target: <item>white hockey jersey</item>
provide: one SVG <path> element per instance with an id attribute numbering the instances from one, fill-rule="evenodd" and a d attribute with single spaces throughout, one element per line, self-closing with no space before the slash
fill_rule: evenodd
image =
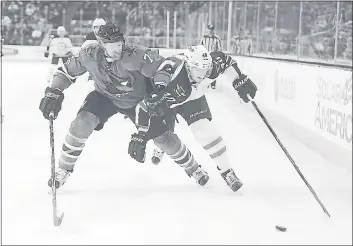
<path id="1" fill-rule="evenodd" d="M 61 57 L 65 57 L 69 56 L 72 51 L 72 44 L 71 40 L 67 37 L 55 37 L 50 41 L 49 48 L 49 53 L 53 55 L 54 56 Z"/>

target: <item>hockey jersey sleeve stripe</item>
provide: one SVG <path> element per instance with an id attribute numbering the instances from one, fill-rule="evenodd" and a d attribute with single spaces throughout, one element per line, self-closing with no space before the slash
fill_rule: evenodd
<path id="1" fill-rule="evenodd" d="M 62 66 L 58 68 L 58 72 L 62 73 L 73 83 L 74 83 L 77 77 L 80 77 L 78 76 L 73 76 L 69 75 L 69 74 L 64 64 L 63 66 Z"/>
<path id="2" fill-rule="evenodd" d="M 166 71 L 164 70 L 160 70 L 162 71 L 158 71 L 156 75 L 155 74 L 154 83 L 156 85 L 167 86 L 167 85 L 170 81 L 170 74 Z"/>
<path id="3" fill-rule="evenodd" d="M 226 60 L 226 66 L 228 67 L 232 66 L 238 74 L 238 76 L 241 75 L 241 72 L 238 66 L 236 61 L 230 56 L 229 55 L 225 55 L 226 57 L 225 56 Z"/>

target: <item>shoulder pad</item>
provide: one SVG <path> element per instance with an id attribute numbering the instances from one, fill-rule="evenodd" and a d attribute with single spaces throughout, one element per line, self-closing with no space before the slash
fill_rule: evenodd
<path id="1" fill-rule="evenodd" d="M 98 44 L 94 43 L 90 44 L 89 44 L 80 50 L 80 55 L 84 55 L 82 56 L 87 57 L 91 59 L 95 59 L 97 56 L 99 50 L 101 50 L 101 48 Z"/>
<path id="2" fill-rule="evenodd" d="M 212 51 L 214 52 L 210 52 L 211 57 L 213 58 L 222 57 L 222 58 L 226 55 L 221 51 Z"/>
<path id="3" fill-rule="evenodd" d="M 129 56 L 133 56 L 142 55 L 149 49 L 141 45 L 133 43 L 126 43 L 124 49 L 124 53 L 125 53 Z"/>

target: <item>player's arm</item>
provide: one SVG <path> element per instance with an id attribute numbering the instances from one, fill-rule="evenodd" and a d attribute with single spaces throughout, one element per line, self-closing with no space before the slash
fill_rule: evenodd
<path id="1" fill-rule="evenodd" d="M 211 79 L 217 79 L 217 81 L 220 75 L 221 77 L 219 80 L 233 81 L 239 77 L 241 73 L 241 72 L 236 61 L 230 56 L 220 51 L 214 51 L 216 52 L 211 52 L 211 54 L 213 61 L 213 67 L 211 75 L 208 77 Z"/>
<path id="2" fill-rule="evenodd" d="M 61 109 L 62 102 L 64 98 L 63 91 L 75 82 L 76 78 L 85 73 L 88 70 L 82 64 L 82 60 L 86 51 L 82 50 L 77 56 L 71 56 L 66 63 L 59 67 L 55 73 L 52 80 L 51 85 L 46 88 L 44 97 L 41 100 L 39 108 L 42 112 L 45 119 L 49 119 L 50 112 L 54 112 L 54 119 L 56 118 Z"/>
<path id="3" fill-rule="evenodd" d="M 232 82 L 232 85 L 244 102 L 249 102 L 248 94 L 253 98 L 255 97 L 257 90 L 256 86 L 248 76 L 242 73 L 238 66 L 237 62 L 230 56 L 222 52 L 212 52 L 211 54 L 218 62 L 217 66 L 214 66 L 213 70 L 210 77 L 214 79 L 217 78 L 217 81 L 227 81 Z"/>
<path id="4" fill-rule="evenodd" d="M 155 87 L 166 88 L 169 83 L 171 82 L 173 77 L 177 74 L 181 67 L 183 63 L 182 60 L 176 57 L 168 57 L 160 64 L 154 77 L 154 85 Z"/>
<path id="5" fill-rule="evenodd" d="M 167 102 L 168 98 L 168 93 L 166 93 L 167 88 L 168 84 L 172 82 L 172 81 L 179 73 L 183 67 L 183 61 L 175 57 L 169 57 L 165 59 L 159 66 L 155 75 L 153 79 L 153 89 L 152 93 L 148 95 L 142 103 L 142 105 L 145 104 L 146 108 L 153 114 L 162 115 L 166 113 L 171 112 Z"/>
<path id="6" fill-rule="evenodd" d="M 164 59 L 165 58 L 160 55 L 158 50 L 148 50 L 143 54 L 142 59 L 142 61 L 140 67 L 140 71 L 145 77 L 152 78 L 154 77 L 161 63 L 162 63 Z"/>
<path id="7" fill-rule="evenodd" d="M 51 36 L 47 46 L 46 49 L 45 53 L 44 54 L 45 57 L 48 57 L 49 56 L 49 52 L 52 40 L 54 39 L 54 36 Z"/>
<path id="8" fill-rule="evenodd" d="M 205 41 L 204 43 L 205 37 L 203 36 L 200 41 L 200 44 L 203 45 L 204 45 Z"/>
<path id="9" fill-rule="evenodd" d="M 50 87 L 62 91 L 67 88 L 76 81 L 77 78 L 87 72 L 87 68 L 82 64 L 85 54 L 85 50 L 81 50 L 77 55 L 73 56 L 70 57 L 67 62 L 60 66 L 54 74 L 52 82 Z"/>

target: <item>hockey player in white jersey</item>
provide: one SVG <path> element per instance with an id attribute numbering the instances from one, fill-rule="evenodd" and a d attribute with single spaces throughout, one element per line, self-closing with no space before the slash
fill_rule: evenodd
<path id="1" fill-rule="evenodd" d="M 60 59 L 62 60 L 62 63 L 65 63 L 72 54 L 72 43 L 70 39 L 66 34 L 66 30 L 64 26 L 59 26 L 57 29 L 57 35 L 52 37 L 47 47 L 47 50 L 44 55 L 46 57 L 50 57 L 51 63 L 48 74 L 47 82 L 49 83 L 51 80 L 55 70 L 58 64 Z"/>
<path id="2" fill-rule="evenodd" d="M 208 153 L 215 162 L 222 177 L 234 192 L 241 188 L 242 183 L 235 173 L 231 166 L 227 156 L 226 146 L 216 127 L 211 123 L 212 117 L 207 101 L 202 88 L 207 88 L 214 80 L 232 83 L 234 88 L 245 102 L 249 102 L 247 94 L 254 98 L 257 90 L 256 86 L 246 75 L 242 74 L 235 61 L 229 56 L 220 51 L 217 51 L 209 53 L 205 47 L 201 45 L 187 47 L 186 52 L 183 54 L 167 58 L 160 66 L 154 78 L 154 83 L 168 86 L 166 92 L 170 107 L 174 109 L 176 114 L 181 115 L 186 121 L 190 127 L 196 139 Z M 156 165 L 164 155 L 162 151 L 156 148 L 153 155 L 152 160 Z"/>

